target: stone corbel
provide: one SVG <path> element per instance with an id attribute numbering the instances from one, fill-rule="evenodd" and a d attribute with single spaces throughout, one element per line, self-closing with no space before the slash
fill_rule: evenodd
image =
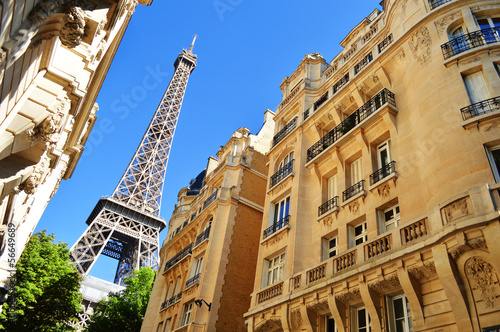
<path id="1" fill-rule="evenodd" d="M 386 72 L 381 66 L 380 68 L 376 70 L 375 74 L 378 80 L 382 85 L 382 87 L 387 88 L 388 88 L 392 86 L 391 81 L 389 76 Z"/>
<path id="2" fill-rule="evenodd" d="M 338 147 L 337 146 L 333 149 L 332 153 L 333 159 L 337 158 L 342 168 L 343 171 L 344 169 L 344 159 Z"/>
<path id="3" fill-rule="evenodd" d="M 44 182 L 50 167 L 50 159 L 45 153 L 42 157 L 38 164 L 34 168 L 32 174 L 22 183 L 16 188 L 16 192 L 24 191 L 26 194 L 31 195 L 35 193 L 37 188 Z"/>
<path id="4" fill-rule="evenodd" d="M 411 313 L 414 324 L 414 329 L 419 329 L 424 327 L 425 323 L 423 309 L 423 302 L 422 298 L 421 285 L 419 281 L 407 271 L 402 260 L 397 261 L 397 270 L 398 278 L 404 293 L 409 302 L 410 306 Z"/>
<path id="5" fill-rule="evenodd" d="M 65 97 L 59 103 L 53 113 L 48 116 L 37 126 L 34 129 L 28 130 L 27 134 L 28 134 L 30 140 L 33 141 L 40 139 L 50 145 L 56 143 L 59 139 L 59 134 L 61 127 L 63 118 L 67 115 L 71 107 L 71 102 L 69 98 Z"/>
<path id="6" fill-rule="evenodd" d="M 312 332 L 314 331 L 310 320 L 309 317 L 305 303 L 301 303 L 300 308 L 300 313 L 302 317 L 302 320 L 303 326 L 307 332 Z"/>
<path id="7" fill-rule="evenodd" d="M 363 130 L 361 129 L 359 129 L 356 135 L 356 140 L 359 145 L 364 146 L 368 153 L 369 148 L 369 144 L 368 140 L 365 135 Z"/>
<path id="8" fill-rule="evenodd" d="M 85 29 L 86 23 L 85 18 L 85 14 L 82 8 L 76 4 L 78 3 L 74 1 L 67 7 L 65 11 L 65 15 L 63 21 L 64 25 L 62 27 L 60 31 L 60 39 L 62 44 L 67 47 L 72 48 L 76 47 L 80 44 L 85 33 Z"/>
<path id="9" fill-rule="evenodd" d="M 346 311 L 347 309 L 345 304 L 340 301 L 337 300 L 334 295 L 333 292 L 328 294 L 328 301 L 329 309 L 336 324 L 336 325 L 338 332 L 346 332 L 347 327 L 346 320 Z"/>
<path id="10" fill-rule="evenodd" d="M 370 288 L 364 279 L 364 275 L 360 275 L 359 285 L 361 297 L 370 316 L 371 320 L 370 324 L 373 332 L 382 332 L 382 323 L 381 309 L 379 304 L 380 302 L 380 294 L 374 290 Z"/>

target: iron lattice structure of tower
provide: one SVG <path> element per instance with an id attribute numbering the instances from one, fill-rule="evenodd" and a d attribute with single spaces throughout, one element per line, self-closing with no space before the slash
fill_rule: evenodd
<path id="1" fill-rule="evenodd" d="M 119 261 L 114 282 L 121 285 L 125 276 L 142 266 L 158 267 L 159 232 L 166 227 L 166 222 L 159 217 L 164 179 L 173 138 L 189 76 L 196 66 L 197 56 L 192 53 L 196 35 L 188 51 L 184 49 L 174 63 L 174 74 L 141 142 L 125 172 L 111 196 L 101 198 L 86 221 L 88 228 L 70 250 L 71 258 L 82 276 L 87 274 L 101 253 Z"/>

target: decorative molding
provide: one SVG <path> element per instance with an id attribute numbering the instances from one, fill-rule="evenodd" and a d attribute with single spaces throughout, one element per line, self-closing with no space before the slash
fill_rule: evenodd
<path id="1" fill-rule="evenodd" d="M 333 224 L 333 219 L 331 214 L 329 215 L 322 220 L 325 227 L 331 227 Z"/>
<path id="2" fill-rule="evenodd" d="M 313 311 L 319 314 L 326 313 L 324 312 L 329 312 L 329 309 L 327 297 L 323 299 L 314 301 L 315 302 L 309 303 L 306 306 L 308 309 Z"/>
<path id="3" fill-rule="evenodd" d="M 346 106 L 342 103 L 339 103 L 334 106 L 334 107 L 337 112 L 340 113 L 344 112 L 346 110 Z"/>
<path id="4" fill-rule="evenodd" d="M 374 83 L 378 83 L 380 81 L 379 77 L 375 74 L 371 75 L 370 77 Z"/>
<path id="5" fill-rule="evenodd" d="M 283 232 L 282 234 L 276 235 L 272 237 L 268 240 L 265 243 L 266 247 L 274 245 L 281 241 L 284 237 Z"/>
<path id="6" fill-rule="evenodd" d="M 302 317 L 300 311 L 300 309 L 296 309 L 291 311 L 291 318 L 292 322 L 295 327 L 299 327 L 302 326 L 303 322 Z"/>
<path id="7" fill-rule="evenodd" d="M 63 1 L 57 0 L 41 0 L 35 7 L 28 15 L 28 19 L 33 26 L 38 27 L 43 24 L 53 15 L 58 12 Z"/>
<path id="8" fill-rule="evenodd" d="M 349 210 L 352 214 L 356 215 L 358 214 L 360 209 L 360 205 L 358 201 L 359 200 L 355 200 L 355 201 L 351 203 L 348 205 L 349 209 Z"/>
<path id="9" fill-rule="evenodd" d="M 415 32 L 411 37 L 408 43 L 411 51 L 415 59 L 419 63 L 422 65 L 425 65 L 431 61 L 431 51 L 432 41 L 428 29 L 424 26 Z"/>
<path id="10" fill-rule="evenodd" d="M 396 289 L 402 288 L 401 287 L 397 273 L 391 273 L 393 274 L 386 275 L 382 277 L 381 275 L 378 280 L 372 281 L 368 283 L 368 286 L 373 289 L 380 293 L 388 293 Z"/>
<path id="11" fill-rule="evenodd" d="M 384 198 L 388 198 L 390 195 L 390 185 L 387 183 L 384 184 L 384 185 L 377 188 L 378 195 Z"/>
<path id="12" fill-rule="evenodd" d="M 266 320 L 262 323 L 262 322 L 256 327 L 254 331 L 257 332 L 259 332 L 272 331 L 276 329 L 276 324 L 278 327 L 282 327 L 282 324 L 280 319 L 276 317 L 271 317 L 270 319 Z"/>
<path id="13" fill-rule="evenodd" d="M 416 278 L 420 280 L 424 278 L 427 278 L 436 273 L 436 270 L 434 262 L 424 262 L 422 265 L 408 268 L 409 273 L 410 273 Z"/>
<path id="14" fill-rule="evenodd" d="M 472 206 L 469 195 L 451 203 L 447 205 L 441 209 L 442 218 L 444 223 L 449 223 L 455 220 L 473 213 Z"/>
<path id="15" fill-rule="evenodd" d="M 63 117 L 68 113 L 71 106 L 71 102 L 69 98 L 65 97 L 58 105 L 55 110 L 55 112 L 46 117 L 40 124 L 33 129 L 27 131 L 28 136 L 31 141 L 39 139 L 50 144 L 55 144 L 59 139 L 59 133 L 61 126 Z"/>
<path id="16" fill-rule="evenodd" d="M 481 60 L 481 57 L 480 56 L 476 56 L 476 57 L 463 61 L 458 64 L 462 65 L 466 65 L 472 63 L 477 62 Z"/>
<path id="17" fill-rule="evenodd" d="M 50 160 L 48 156 L 44 154 L 39 162 L 35 167 L 31 175 L 21 184 L 14 190 L 18 192 L 23 191 L 27 194 L 31 195 L 35 193 L 37 188 L 44 182 L 47 175 L 49 171 L 50 165 Z"/>
<path id="18" fill-rule="evenodd" d="M 4 50 L 0 48 L 0 85 L 2 84 L 5 71 L 5 69 L 7 62 L 7 54 Z"/>
<path id="19" fill-rule="evenodd" d="M 492 122 L 487 124 L 488 125 L 482 126 L 482 130 L 485 132 L 488 132 L 493 129 L 500 128 L 500 121 L 496 121 Z"/>
<path id="20" fill-rule="evenodd" d="M 360 91 L 366 94 L 367 91 L 368 93 L 369 88 L 364 82 L 362 83 L 357 86 Z"/>
<path id="21" fill-rule="evenodd" d="M 436 21 L 435 20 L 435 25 L 439 33 L 444 33 L 443 32 L 449 25 L 451 23 L 461 17 L 462 17 L 461 12 L 455 12 Z"/>
<path id="22" fill-rule="evenodd" d="M 477 299 L 475 290 L 479 291 L 486 308 L 494 308 L 494 302 L 496 298 L 495 291 L 495 279 L 497 279 L 496 272 L 492 265 L 479 257 L 471 257 L 465 264 L 465 272 L 473 290 L 473 295 Z"/>
<path id="23" fill-rule="evenodd" d="M 405 52 L 403 48 L 401 48 L 396 55 L 396 56 L 400 62 L 404 62 L 406 58 L 406 56 Z"/>
<path id="24" fill-rule="evenodd" d="M 352 288 L 354 289 L 345 290 L 336 294 L 335 293 L 335 298 L 339 301 L 340 301 L 347 305 L 361 301 L 361 296 L 359 288 Z"/>

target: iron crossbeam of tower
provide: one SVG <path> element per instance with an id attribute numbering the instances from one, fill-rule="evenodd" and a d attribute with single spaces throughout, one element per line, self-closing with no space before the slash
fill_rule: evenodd
<path id="1" fill-rule="evenodd" d="M 174 63 L 174 74 L 134 155 L 111 197 L 101 198 L 87 220 L 88 228 L 70 250 L 71 258 L 82 276 L 86 276 L 101 253 L 119 261 L 114 282 L 122 285 L 123 279 L 141 266 L 148 266 L 156 269 L 158 265 L 159 232 L 166 227 L 166 222 L 159 217 L 164 179 L 171 147 L 185 91 L 189 77 L 196 66 L 197 56 L 192 53 L 196 35 L 189 49 L 181 52 Z"/>

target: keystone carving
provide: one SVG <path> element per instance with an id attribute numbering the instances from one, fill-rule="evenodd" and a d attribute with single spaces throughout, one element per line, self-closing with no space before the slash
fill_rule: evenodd
<path id="1" fill-rule="evenodd" d="M 80 44 L 85 33 L 85 28 L 86 24 L 85 19 L 85 13 L 80 7 L 73 5 L 68 8 L 65 15 L 64 20 L 64 24 L 60 32 L 60 39 L 62 44 L 70 48 L 74 48 Z"/>
<path id="2" fill-rule="evenodd" d="M 494 269 L 491 264 L 479 257 L 472 257 L 465 263 L 465 272 L 473 290 L 474 297 L 478 300 L 476 297 L 477 292 L 480 293 L 486 308 L 493 308 L 496 297 L 495 294 L 495 282 L 498 278 Z"/>
<path id="3" fill-rule="evenodd" d="M 68 111 L 71 105 L 69 98 L 64 98 L 60 103 L 53 114 L 51 114 L 44 119 L 40 124 L 33 129 L 27 132 L 30 140 L 33 141 L 39 139 L 50 144 L 53 144 L 57 142 L 59 138 L 59 134 L 58 133 L 61 127 L 62 121 L 63 118 Z"/>
<path id="4" fill-rule="evenodd" d="M 384 185 L 378 188 L 377 189 L 379 196 L 382 196 L 384 198 L 388 198 L 390 195 L 390 187 L 388 183 L 385 183 Z"/>
<path id="5" fill-rule="evenodd" d="M 411 37 L 409 42 L 409 46 L 412 53 L 415 59 L 422 65 L 424 65 L 431 61 L 431 49 L 432 43 L 429 32 L 427 27 L 422 27 L 414 33 Z"/>

